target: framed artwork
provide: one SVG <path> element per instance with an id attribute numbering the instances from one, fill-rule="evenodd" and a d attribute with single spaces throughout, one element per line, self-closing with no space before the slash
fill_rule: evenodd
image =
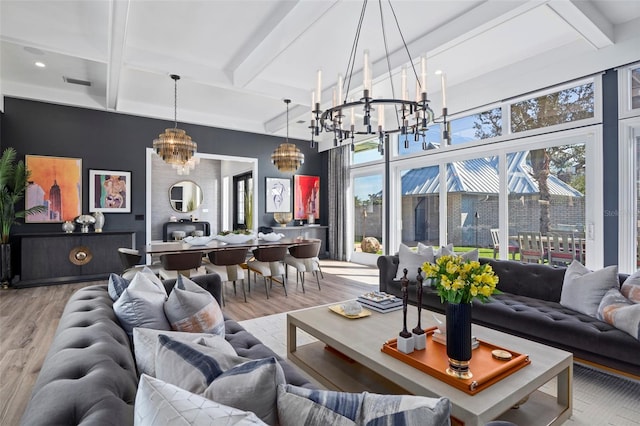
<path id="1" fill-rule="evenodd" d="M 125 171 L 95 170 L 89 170 L 89 212 L 117 213 L 129 213 L 131 210 L 131 172 Z"/>
<path id="2" fill-rule="evenodd" d="M 78 158 L 73 158 L 31 155 L 25 155 L 25 164 L 31 172 L 25 196 L 25 205 L 27 209 L 39 205 L 45 206 L 45 212 L 25 216 L 25 223 L 63 222 L 69 220 L 73 220 L 82 213 L 82 160 Z"/>
<path id="3" fill-rule="evenodd" d="M 320 200 L 319 196 L 320 186 L 320 180 L 319 176 L 294 175 L 294 220 L 301 220 L 308 219 L 309 215 L 312 213 L 315 219 L 319 219 L 319 204 Z"/>
<path id="4" fill-rule="evenodd" d="M 266 213 L 285 212 L 291 212 L 291 181 L 287 178 L 272 178 L 266 177 L 266 204 Z"/>

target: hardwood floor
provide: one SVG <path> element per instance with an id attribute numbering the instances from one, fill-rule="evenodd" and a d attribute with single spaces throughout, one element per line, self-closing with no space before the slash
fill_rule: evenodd
<path id="1" fill-rule="evenodd" d="M 68 299 L 74 292 L 83 287 L 106 282 L 100 281 L 20 289 L 0 290 L 0 396 L 0 425 L 18 425 L 28 401 L 34 384 L 54 335 L 60 317 Z M 353 298 L 364 292 L 378 288 L 378 268 L 323 259 L 322 264 L 324 279 L 320 279 L 321 291 L 317 286 L 315 278 L 310 274 L 306 274 L 304 295 L 300 285 L 296 286 L 295 272 L 290 268 L 287 298 L 281 285 L 274 283 L 267 300 L 262 278 L 252 279 L 251 291 L 247 296 L 248 303 L 244 303 L 240 287 L 234 297 L 232 283 L 225 283 L 226 305 L 223 309 L 226 315 L 239 321 Z"/>

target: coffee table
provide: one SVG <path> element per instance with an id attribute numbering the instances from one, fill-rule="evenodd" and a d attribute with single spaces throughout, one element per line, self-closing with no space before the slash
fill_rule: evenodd
<path id="1" fill-rule="evenodd" d="M 365 391 L 392 394 L 410 394 L 434 397 L 445 396 L 451 401 L 452 419 L 459 424 L 470 425 L 482 425 L 491 420 L 508 420 L 518 424 L 535 425 L 560 425 L 572 415 L 572 389 L 573 357 L 571 353 L 513 336 L 484 327 L 473 325 L 472 332 L 477 338 L 530 356 L 531 364 L 514 373 L 474 395 L 467 394 L 380 351 L 383 343 L 397 336 L 402 327 L 402 311 L 384 313 L 372 312 L 370 316 L 356 319 L 348 319 L 329 310 L 330 305 L 326 305 L 287 313 L 287 353 L 290 360 L 328 389 L 349 392 Z M 297 328 L 302 330 L 317 338 L 318 342 L 297 346 Z M 538 390 L 541 386 L 553 379 L 557 380 L 557 394 L 555 398 Z M 422 328 L 436 325 L 431 312 L 422 309 Z M 412 329 L 417 323 L 417 309 L 410 307 L 408 323 Z M 517 409 L 511 408 L 528 397 L 527 401 Z M 436 314 L 442 321 L 444 316 Z"/>

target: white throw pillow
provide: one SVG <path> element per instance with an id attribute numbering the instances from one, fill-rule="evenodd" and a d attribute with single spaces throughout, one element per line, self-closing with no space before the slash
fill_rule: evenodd
<path id="1" fill-rule="evenodd" d="M 419 244 L 417 253 L 415 252 L 409 247 L 403 244 L 400 244 L 399 251 L 399 263 L 396 276 L 397 281 L 401 279 L 405 276 L 403 270 L 406 268 L 408 272 L 406 277 L 411 281 L 415 281 L 418 271 L 425 262 L 434 262 L 434 257 L 432 247 L 426 246 Z"/>
<path id="2" fill-rule="evenodd" d="M 177 281 L 164 306 L 164 310 L 167 318 L 173 330 L 188 332 L 202 332 L 216 334 L 224 336 L 225 331 L 224 318 L 220 307 L 212 294 L 197 284 L 182 275 L 178 275 Z"/>
<path id="3" fill-rule="evenodd" d="M 137 390 L 134 408 L 134 426 L 233 426 L 266 425 L 252 413 L 239 410 L 213 401 L 147 375 L 142 375 Z"/>
<path id="4" fill-rule="evenodd" d="M 136 327 L 133 331 L 134 354 L 138 370 L 138 374 L 147 374 L 154 377 L 156 376 L 155 365 L 155 360 L 158 343 L 158 338 L 160 334 L 166 335 L 175 340 L 185 342 L 189 342 L 205 346 L 213 349 L 221 353 L 228 354 L 233 356 L 237 355 L 234 348 L 221 336 L 205 333 L 192 333 L 175 331 L 159 330 Z"/>
<path id="5" fill-rule="evenodd" d="M 618 287 L 618 269 L 617 265 L 612 265 L 596 271 L 591 271 L 575 259 L 565 271 L 565 273 L 561 295 L 560 304 L 566 307 L 593 317 L 597 317 L 598 308 L 605 294 L 609 289 Z"/>
<path id="6" fill-rule="evenodd" d="M 130 335 L 132 335 L 134 327 L 140 327 L 164 330 L 170 330 L 171 328 L 164 312 L 164 306 L 166 298 L 166 292 L 163 286 L 162 290 L 144 274 L 138 273 L 121 295 L 113 304 L 114 312 L 121 324 L 124 330 Z"/>

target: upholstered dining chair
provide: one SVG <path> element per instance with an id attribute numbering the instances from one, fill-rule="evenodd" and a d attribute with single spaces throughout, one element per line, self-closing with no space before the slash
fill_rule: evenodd
<path id="1" fill-rule="evenodd" d="M 250 288 L 251 282 L 250 273 L 259 274 L 263 276 L 267 298 L 269 298 L 269 288 L 273 286 L 274 277 L 281 277 L 285 295 L 287 297 L 286 278 L 284 260 L 287 253 L 287 246 L 266 246 L 264 247 L 259 247 L 253 250 L 254 259 L 247 261 L 247 267 L 249 272 L 248 284 Z M 269 285 L 267 285 L 267 277 L 269 281 Z"/>
<path id="2" fill-rule="evenodd" d="M 162 254 L 160 257 L 162 268 L 166 271 L 174 271 L 186 277 L 190 277 L 192 269 L 199 269 L 202 264 L 202 252 L 198 251 L 186 251 L 184 252 Z"/>
<path id="3" fill-rule="evenodd" d="M 210 263 L 204 264 L 205 268 L 209 273 L 213 272 L 218 274 L 223 282 L 233 282 L 234 295 L 237 294 L 236 287 L 236 281 L 240 280 L 244 299 L 244 302 L 247 302 L 246 291 L 244 283 L 244 269 L 239 265 L 243 265 L 246 261 L 248 251 L 248 247 L 239 247 L 235 248 L 227 248 L 210 252 L 207 255 Z M 223 285 L 221 296 L 222 305 L 225 305 L 225 292 Z"/>
<path id="4" fill-rule="evenodd" d="M 285 264 L 296 269 L 296 283 L 301 282 L 303 293 L 305 292 L 305 273 L 310 272 L 316 277 L 318 288 L 321 290 L 319 279 L 319 265 L 318 256 L 321 244 L 321 240 L 304 240 L 293 246 L 289 247 L 289 253 L 285 257 Z"/>
<path id="5" fill-rule="evenodd" d="M 134 267 L 139 264 L 142 258 L 142 254 L 138 250 L 129 248 L 124 248 L 120 247 L 122 248 L 118 248 L 118 252 L 123 268 L 123 272 Z"/>

